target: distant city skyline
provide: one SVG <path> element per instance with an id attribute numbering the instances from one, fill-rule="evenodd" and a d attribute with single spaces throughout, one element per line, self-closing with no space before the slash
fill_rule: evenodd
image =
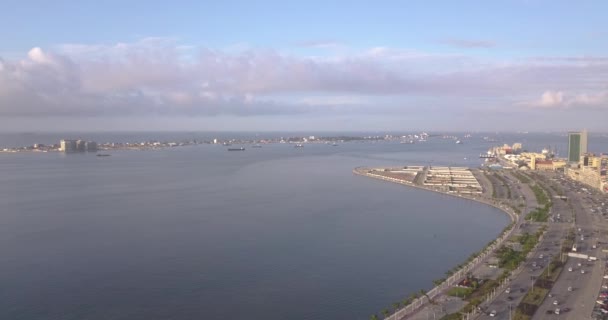
<path id="1" fill-rule="evenodd" d="M 408 2 L 389 1 L 380 3 L 324 2 L 288 3 L 277 1 L 204 3 L 188 1 L 161 4 L 138 1 L 77 2 L 71 1 L 13 3 L 0 17 L 0 131 L 109 131 L 113 130 L 294 131 L 414 131 L 418 130 L 469 131 L 575 131 L 585 127 L 591 132 L 604 132 L 608 111 L 608 36 L 608 3 L 599 0 L 580 3 L 522 0 L 501 4 L 476 1 L 449 3 L 440 1 Z"/>

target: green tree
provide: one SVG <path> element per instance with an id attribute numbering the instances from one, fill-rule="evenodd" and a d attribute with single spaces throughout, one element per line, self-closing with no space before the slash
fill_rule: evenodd
<path id="1" fill-rule="evenodd" d="M 374 315 L 371 315 L 370 320 L 379 320 L 377 315 L 376 314 L 372 314 Z"/>
<path id="2" fill-rule="evenodd" d="M 385 318 L 389 316 L 390 315 L 390 311 L 387 309 L 383 309 L 385 310 L 381 310 L 383 311 L 381 312 Z"/>

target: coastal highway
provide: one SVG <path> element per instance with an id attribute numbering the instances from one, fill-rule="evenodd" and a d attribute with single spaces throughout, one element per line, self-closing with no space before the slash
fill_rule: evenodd
<path id="1" fill-rule="evenodd" d="M 604 270 L 604 255 L 601 251 L 602 246 L 597 243 L 608 243 L 608 237 L 606 233 L 608 225 L 599 212 L 595 214 L 590 211 L 593 197 L 598 197 L 584 191 L 586 187 L 558 176 L 552 176 L 553 181 L 559 181 L 566 191 L 565 194 L 576 216 L 575 237 L 578 252 L 591 256 L 597 257 L 598 261 L 590 261 L 578 258 L 570 257 L 565 267 L 550 293 L 552 297 L 545 300 L 533 318 L 538 320 L 551 319 L 570 319 L 575 320 L 590 319 L 596 302 L 598 293 L 602 285 Z M 555 308 L 560 308 L 560 315 L 555 314 Z M 572 287 L 572 291 L 568 291 L 568 287 Z M 569 310 L 563 313 L 564 309 Z M 570 267 L 573 271 L 568 271 Z M 585 271 L 584 275 L 581 270 Z"/>
<path id="2" fill-rule="evenodd" d="M 547 266 L 551 257 L 559 254 L 560 246 L 555 244 L 555 242 L 560 242 L 564 233 L 569 228 L 559 224 L 554 224 L 549 227 L 542 240 L 535 250 L 532 251 L 529 256 L 523 264 L 518 274 L 515 275 L 507 286 L 511 292 L 501 291 L 489 305 L 484 303 L 480 306 L 484 312 L 476 319 L 501 319 L 506 320 L 510 319 L 510 307 L 514 310 L 529 289 L 532 287 L 533 281 L 541 275 L 543 268 Z M 539 225 L 534 224 L 530 224 L 521 231 L 532 233 L 538 229 Z M 489 314 L 493 311 L 496 311 L 496 316 L 492 318 Z M 536 267 L 534 267 L 533 263 L 536 263 Z"/>
<path id="3" fill-rule="evenodd" d="M 483 312 L 479 315 L 477 319 L 510 319 L 516 307 L 521 301 L 528 290 L 532 287 L 534 280 L 538 278 L 553 256 L 559 255 L 561 246 L 560 244 L 567 232 L 572 227 L 567 223 L 551 223 L 536 249 L 531 252 L 521 267 L 511 277 L 510 283 L 506 286 L 510 290 L 503 289 L 489 304 L 484 303 L 480 306 Z M 521 183 L 512 175 L 505 173 L 507 184 L 511 190 L 515 190 L 524 197 L 526 205 L 522 215 L 522 219 L 529 212 L 538 206 L 535 196 L 529 185 Z M 532 234 L 540 228 L 541 223 L 523 223 L 519 229 L 518 234 L 528 233 Z M 554 200 L 554 214 L 560 211 L 560 215 L 567 215 L 568 208 L 565 203 L 557 203 Z M 489 316 L 492 311 L 496 312 L 494 317 Z"/>

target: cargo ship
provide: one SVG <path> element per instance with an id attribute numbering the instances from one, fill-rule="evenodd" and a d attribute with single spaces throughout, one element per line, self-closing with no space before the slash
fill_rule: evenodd
<path id="1" fill-rule="evenodd" d="M 245 148 L 243 147 L 239 147 L 241 148 L 229 148 L 226 150 L 231 151 L 245 151 Z"/>

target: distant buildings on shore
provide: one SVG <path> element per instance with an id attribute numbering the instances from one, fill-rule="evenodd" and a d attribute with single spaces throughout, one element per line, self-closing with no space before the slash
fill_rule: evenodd
<path id="1" fill-rule="evenodd" d="M 60 142 L 60 151 L 65 153 L 88 152 L 96 152 L 98 148 L 97 143 L 93 141 L 76 140 L 72 140 L 62 139 Z"/>
<path id="2" fill-rule="evenodd" d="M 558 170 L 562 170 L 569 178 L 587 185 L 592 188 L 608 193 L 608 177 L 607 173 L 608 165 L 608 155 L 588 153 L 588 135 L 586 130 L 568 133 L 568 154 L 567 158 L 558 158 L 547 149 L 543 149 L 541 153 L 533 152 L 520 152 L 521 148 L 521 144 L 514 144 L 512 148 L 507 145 L 493 148 L 489 152 L 498 155 L 503 159 L 509 161 L 517 166 L 521 170 L 553 171 Z"/>

